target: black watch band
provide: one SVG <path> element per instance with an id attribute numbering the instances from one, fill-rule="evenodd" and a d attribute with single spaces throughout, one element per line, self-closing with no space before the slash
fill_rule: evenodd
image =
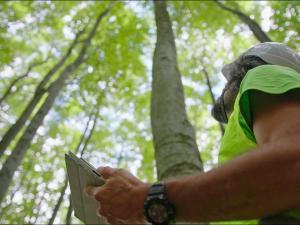
<path id="1" fill-rule="evenodd" d="M 144 203 L 144 214 L 148 222 L 149 221 L 150 222 L 154 225 L 167 225 L 173 222 L 174 222 L 175 216 L 175 209 L 173 205 L 168 201 L 166 194 L 165 185 L 163 182 L 159 182 L 152 185 L 149 190 L 148 193 L 146 200 Z"/>
<path id="2" fill-rule="evenodd" d="M 159 183 L 154 183 L 150 188 L 148 192 L 148 196 L 146 196 L 151 198 L 153 196 L 157 197 L 161 197 L 161 198 L 165 197 L 165 186 L 163 182 L 157 182 Z"/>

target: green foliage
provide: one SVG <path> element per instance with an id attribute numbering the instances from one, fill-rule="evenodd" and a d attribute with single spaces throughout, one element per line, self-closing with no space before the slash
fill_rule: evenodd
<path id="1" fill-rule="evenodd" d="M 38 132 L 11 185 L 9 194 L 1 206 L 0 223 L 47 223 L 59 195 L 65 174 L 64 161 L 64 153 L 76 150 L 92 109 L 99 109 L 99 117 L 95 128 L 83 157 L 96 166 L 104 165 L 127 168 L 144 180 L 150 182 L 156 181 L 155 159 L 152 138 L 150 118 L 151 78 L 151 62 L 155 39 L 155 29 L 152 2 L 117 2 L 101 23 L 86 55 L 84 63 L 70 77 Z M 0 137 L 4 134 L 9 127 L 20 115 L 33 95 L 37 85 L 66 52 L 77 32 L 85 28 L 81 41 L 85 38 L 95 19 L 108 5 L 109 1 L 36 1 L 30 2 L 8 1 L 0 4 L 0 92 L 1 96 L 12 81 L 26 72 L 31 63 L 48 59 L 45 64 L 33 68 L 29 75 L 14 87 L 14 91 L 0 107 Z M 216 166 L 221 134 L 219 124 L 212 119 L 210 115 L 212 100 L 205 77 L 204 68 L 209 77 L 215 97 L 219 95 L 225 82 L 220 73 L 222 65 L 231 61 L 246 49 L 257 41 L 246 26 L 238 17 L 220 8 L 212 1 L 169 1 L 169 9 L 174 30 L 177 47 L 177 56 L 184 86 L 187 112 L 190 120 L 195 128 L 197 142 L 206 170 Z M 267 22 L 270 26 L 268 34 L 276 41 L 284 42 L 295 49 L 299 49 L 299 7 L 295 1 L 271 2 L 229 2 L 223 3 L 232 8 L 241 10 L 253 18 L 260 24 Z M 47 85 L 54 81 L 62 70 L 76 58 L 83 42 L 77 45 L 65 64 L 54 76 Z M 65 195 L 65 200 L 55 221 L 59 223 L 64 223 L 69 198 Z M 270 20 L 266 22 L 261 12 L 267 7 L 271 8 Z M 17 137 L 9 150 L 14 146 L 19 137 Z"/>
<path id="2" fill-rule="evenodd" d="M 300 9 L 298 1 L 285 1 L 279 2 L 273 1 L 269 3 L 272 10 L 272 14 L 271 18 L 273 22 L 269 32 L 272 36 L 276 38 L 276 41 L 281 42 L 287 43 L 291 47 L 295 49 L 299 49 L 300 43 L 300 37 L 299 39 L 300 29 L 299 25 L 300 19 Z"/>

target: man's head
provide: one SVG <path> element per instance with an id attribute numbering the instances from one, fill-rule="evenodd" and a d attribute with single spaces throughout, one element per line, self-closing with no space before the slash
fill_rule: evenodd
<path id="1" fill-rule="evenodd" d="M 246 51 L 237 59 L 233 62 L 224 66 L 222 70 L 223 74 L 227 80 L 227 83 L 224 88 L 221 95 L 216 102 L 212 110 L 212 114 L 214 118 L 220 122 L 224 123 L 228 123 L 228 118 L 233 110 L 234 102 L 239 90 L 240 84 L 242 80 L 246 74 L 249 70 L 258 66 L 268 64 L 284 66 L 289 67 L 299 72 L 300 72 L 300 56 L 295 52 L 291 49 L 284 45 L 280 43 L 270 42 L 264 42 L 256 45 Z"/>

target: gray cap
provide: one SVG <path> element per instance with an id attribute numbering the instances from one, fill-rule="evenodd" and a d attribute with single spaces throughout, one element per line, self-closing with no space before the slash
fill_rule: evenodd
<path id="1" fill-rule="evenodd" d="M 298 54 L 290 48 L 280 43 L 274 42 L 263 42 L 265 43 L 260 43 L 256 45 L 249 49 L 245 52 L 236 60 L 232 63 L 226 65 L 222 68 L 222 72 L 228 81 L 229 80 L 233 71 L 237 69 L 237 64 L 242 57 L 249 56 L 256 56 L 260 58 L 266 62 L 270 64 L 283 66 L 291 68 L 295 70 L 300 73 L 300 55 Z"/>

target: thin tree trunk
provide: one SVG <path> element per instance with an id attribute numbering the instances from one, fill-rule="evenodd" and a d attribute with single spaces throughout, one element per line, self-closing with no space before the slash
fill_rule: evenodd
<path id="1" fill-rule="evenodd" d="M 88 145 L 91 138 L 95 129 L 99 116 L 100 107 L 99 106 L 99 102 L 96 106 L 97 108 L 94 114 L 93 124 L 91 129 L 88 135 L 81 151 L 80 156 L 81 157 L 83 156 L 86 150 L 87 146 Z"/>
<path id="2" fill-rule="evenodd" d="M 59 209 L 63 200 L 65 194 L 66 188 L 67 190 L 68 182 L 67 175 L 65 175 L 65 182 L 61 190 L 59 199 L 58 200 L 53 210 L 53 212 L 51 217 L 49 220 L 48 224 L 51 225 L 52 225 L 57 215 Z M 89 118 L 86 124 L 84 131 L 81 136 L 79 143 L 78 143 L 76 148 L 74 152 L 75 154 L 79 152 L 80 148 L 82 145 L 86 136 L 89 126 L 89 125 L 92 120 L 93 114 L 94 114 L 93 109 L 89 116 Z"/>
<path id="3" fill-rule="evenodd" d="M 272 42 L 272 39 L 263 31 L 261 27 L 255 20 L 250 18 L 249 16 L 242 12 L 237 9 L 233 9 L 225 5 L 219 1 L 218 0 L 214 0 L 220 8 L 232 13 L 240 18 L 249 28 L 253 33 L 256 38 L 261 42 Z"/>
<path id="4" fill-rule="evenodd" d="M 1 208 L 0 217 L 0 224 L 3 224 L 4 222 L 2 220 L 4 216 L 8 210 L 12 205 L 12 204 L 14 197 L 16 194 L 24 184 L 24 182 L 27 177 L 28 171 L 25 171 L 24 175 L 22 177 L 20 182 L 16 188 L 15 188 L 10 196 L 9 203 L 3 207 Z"/>
<path id="5" fill-rule="evenodd" d="M 41 82 L 40 82 L 35 91 L 34 95 L 22 113 L 18 119 L 8 130 L 4 135 L 1 140 L 0 143 L 0 158 L 2 157 L 6 149 L 14 139 L 21 130 L 30 116 L 44 95 L 46 91 L 45 86 L 52 77 L 64 64 L 71 54 L 74 48 L 77 44 L 79 38 L 83 32 L 84 31 L 79 31 L 74 40 L 67 51 L 67 52 L 58 62 L 45 76 Z"/>
<path id="6" fill-rule="evenodd" d="M 21 178 L 19 184 L 17 184 L 15 189 L 12 192 L 9 198 L 9 202 L 6 206 L 1 209 L 0 216 L 0 224 L 4 223 L 3 222 L 2 220 L 4 216 L 8 210 L 12 205 L 13 204 L 13 200 L 16 194 L 24 185 L 26 178 L 28 178 L 28 173 L 32 168 L 34 164 L 32 163 L 30 163 L 28 167 L 25 170 L 25 168 L 21 171 L 25 172 L 23 173 Z M 27 191 L 30 187 L 31 182 L 27 183 L 26 189 Z M 36 152 L 31 156 L 35 158 L 36 156 Z"/>
<path id="7" fill-rule="evenodd" d="M 2 201 L 6 193 L 14 173 L 20 164 L 26 152 L 29 147 L 34 136 L 37 130 L 42 123 L 44 118 L 50 110 L 54 102 L 60 91 L 64 86 L 65 82 L 72 73 L 83 63 L 86 51 L 90 44 L 91 40 L 94 36 L 97 28 L 99 24 L 102 19 L 108 12 L 110 7 L 103 12 L 99 15 L 95 23 L 86 39 L 84 41 L 81 49 L 77 57 L 74 62 L 68 65 L 61 73 L 57 79 L 52 83 L 48 89 L 48 95 L 44 102 L 38 111 L 34 116 L 18 142 L 12 152 L 12 153 L 5 162 L 0 172 L 0 202 Z"/>
<path id="8" fill-rule="evenodd" d="M 0 99 L 0 105 L 5 101 L 7 97 L 11 94 L 12 90 L 12 89 L 18 82 L 27 77 L 32 70 L 32 69 L 45 63 L 48 61 L 48 57 L 47 59 L 40 62 L 36 62 L 29 65 L 25 73 L 22 75 L 14 79 L 10 84 L 6 90 L 3 95 Z"/>
<path id="9" fill-rule="evenodd" d="M 100 110 L 99 105 L 96 113 L 94 119 L 93 125 L 89 134 L 81 151 L 81 157 L 82 157 L 86 149 L 88 142 L 89 142 L 92 135 L 96 126 L 97 121 L 99 116 L 99 108 Z M 73 208 L 72 205 L 71 195 L 69 195 L 69 205 L 66 217 L 66 224 L 71 224 Z"/>
<path id="10" fill-rule="evenodd" d="M 158 176 L 159 180 L 179 175 L 189 174 L 202 170 L 202 164 L 195 138 L 195 132 L 187 117 L 185 109 L 183 86 L 181 80 L 181 76 L 177 64 L 176 48 L 172 29 L 172 25 L 167 10 L 165 1 L 154 1 L 156 26 L 157 26 L 157 40 L 154 54 L 153 63 L 152 95 L 151 100 L 151 121 Z"/>
<path id="11" fill-rule="evenodd" d="M 39 196 L 38 193 L 41 193 L 42 193 L 42 189 L 40 192 L 38 192 L 37 186 L 38 188 L 38 183 L 33 183 L 29 180 L 26 184 L 23 185 L 23 190 L 27 190 L 22 192 L 24 193 L 21 195 L 22 199 L 20 200 L 23 204 L 23 206 L 24 206 L 22 210 L 13 221 L 17 224 L 28 224 L 32 218 L 33 216 L 33 210 L 34 212 L 33 206 L 36 202 L 38 206 L 41 198 L 43 201 L 43 199 L 45 195 Z M 34 196 L 36 197 L 34 198 L 28 198 L 28 193 L 29 193 Z M 48 189 L 48 187 L 46 186 L 43 191 L 49 190 Z"/>
<path id="12" fill-rule="evenodd" d="M 29 224 L 36 224 L 40 214 L 40 212 L 42 208 L 42 204 L 45 199 L 45 194 L 43 194 L 38 203 L 36 209 L 37 207 L 37 213 L 35 215 L 33 214 L 33 210 L 29 211 L 30 213 L 30 218 L 28 222 Z M 49 191 L 49 187 L 47 186 L 43 192 L 46 193 Z M 31 221 L 34 216 L 36 216 L 35 217 L 33 222 L 31 223 Z M 25 224 L 25 221 L 22 223 Z"/>
<path id="13" fill-rule="evenodd" d="M 71 195 L 69 195 L 69 205 L 66 217 L 66 223 L 67 225 L 71 224 L 72 220 L 72 216 L 71 218 L 73 210 L 72 204 Z"/>
<path id="14" fill-rule="evenodd" d="M 213 105 L 215 105 L 216 101 L 214 94 L 212 90 L 212 86 L 210 81 L 208 73 L 204 67 L 203 66 L 203 71 L 206 81 L 206 83 L 208 87 L 211 98 Z M 222 123 L 218 122 L 222 136 L 224 135 L 225 131 L 224 125 Z"/>
<path id="15" fill-rule="evenodd" d="M 60 193 L 60 196 L 53 210 L 52 216 L 51 217 L 48 223 L 50 225 L 52 225 L 57 215 L 59 209 L 63 200 L 67 186 L 68 186 L 68 180 L 66 175 L 65 180 L 65 181 Z"/>
<path id="16" fill-rule="evenodd" d="M 98 118 L 99 114 L 99 110 L 100 108 L 98 104 L 95 106 L 98 108 L 96 112 L 95 112 L 91 115 L 90 116 L 85 128 L 85 129 L 78 144 L 76 149 L 75 154 L 78 153 L 79 150 L 83 143 L 83 147 L 80 152 L 80 156 L 82 157 L 91 138 L 97 123 Z M 60 196 L 57 203 L 54 208 L 52 215 L 48 223 L 48 225 L 52 225 L 56 217 L 58 211 L 63 200 L 68 183 L 67 175 L 66 174 L 65 181 L 65 182 L 60 194 Z M 84 142 L 83 141 L 85 137 L 89 127 L 90 122 L 93 116 L 93 123 L 92 127 L 89 132 L 89 133 Z"/>

